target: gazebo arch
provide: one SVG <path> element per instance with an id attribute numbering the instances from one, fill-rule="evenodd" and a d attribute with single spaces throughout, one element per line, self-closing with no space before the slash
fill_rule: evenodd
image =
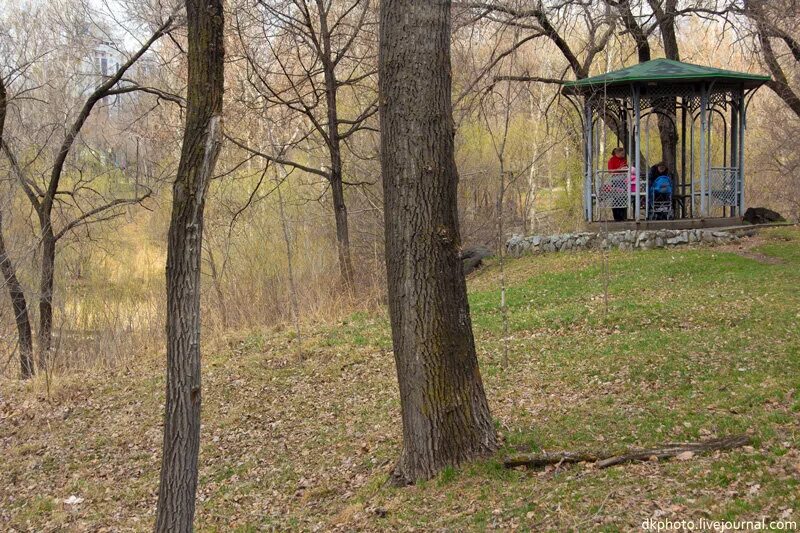
<path id="1" fill-rule="evenodd" d="M 744 138 L 747 105 L 753 93 L 771 78 L 765 76 L 714 68 L 665 59 L 655 59 L 609 73 L 565 83 L 562 89 L 563 95 L 582 98 L 583 122 L 583 139 L 584 211 L 587 222 L 607 221 L 609 208 L 627 208 L 627 221 L 647 221 L 649 209 L 648 167 L 665 158 L 664 152 L 657 159 L 649 149 L 651 136 L 649 125 L 653 117 L 667 117 L 676 133 L 673 169 L 669 168 L 673 191 L 674 219 L 697 219 L 741 217 L 745 209 Z M 611 144 L 627 148 L 630 164 L 636 171 L 636 179 L 625 179 L 625 187 L 609 186 L 621 173 L 606 169 Z M 716 134 L 713 124 L 721 118 L 722 127 Z"/>

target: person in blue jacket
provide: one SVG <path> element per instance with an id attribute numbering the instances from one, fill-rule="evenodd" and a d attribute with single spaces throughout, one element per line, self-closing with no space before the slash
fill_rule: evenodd
<path id="1" fill-rule="evenodd" d="M 648 173 L 648 188 L 651 187 L 656 178 L 662 176 L 668 176 L 672 179 L 669 169 L 664 161 L 657 163 L 651 167 Z"/>

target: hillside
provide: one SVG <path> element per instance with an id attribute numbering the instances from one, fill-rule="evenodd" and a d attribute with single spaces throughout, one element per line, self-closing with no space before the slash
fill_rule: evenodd
<path id="1" fill-rule="evenodd" d="M 402 436 L 388 322 L 382 311 L 354 315 L 341 323 L 304 327 L 308 332 L 301 361 L 288 330 L 254 331 L 205 340 L 203 425 L 197 524 L 202 531 L 443 529 L 630 530 L 650 518 L 691 519 L 800 519 L 800 230 L 780 228 L 764 232 L 739 248 L 692 248 L 609 254 L 607 276 L 599 253 L 566 253 L 511 260 L 506 267 L 512 336 L 509 367 L 502 368 L 502 325 L 499 311 L 498 268 L 492 263 L 469 280 L 474 329 L 487 393 L 505 448 L 494 458 L 447 471 L 428 483 L 401 489 L 384 484 Z M 47 395 L 45 382 L 0 381 L 0 525 L 10 530 L 151 530 L 160 462 L 164 377 L 161 359 L 142 355 L 135 366 L 87 375 L 58 377 Z M 597 470 L 583 464 L 537 471 L 505 470 L 500 461 L 508 450 L 611 450 L 742 433 L 752 432 L 755 446 L 685 461 L 651 462 Z M 603 293 L 608 282 L 608 313 Z"/>

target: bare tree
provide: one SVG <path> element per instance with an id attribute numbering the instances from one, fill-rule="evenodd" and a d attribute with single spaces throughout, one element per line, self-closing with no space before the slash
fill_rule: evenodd
<path id="1" fill-rule="evenodd" d="M 224 24 L 222 0 L 186 0 L 188 28 L 188 78 L 187 113 L 181 158 L 173 189 L 172 216 L 168 235 L 167 286 L 167 377 L 163 451 L 155 531 L 163 532 L 188 532 L 193 530 L 200 434 L 201 386 L 200 343 L 200 266 L 202 254 L 203 218 L 206 196 L 222 143 L 222 115 L 224 80 Z"/>
<path id="2" fill-rule="evenodd" d="M 390 315 L 403 421 L 403 450 L 392 477 L 399 484 L 430 478 L 447 465 L 454 465 L 495 451 L 497 442 L 478 366 L 460 254 L 460 236 L 457 212 L 457 173 L 454 157 L 454 127 L 451 102 L 450 32 L 450 1 L 424 2 L 409 0 L 383 0 L 380 11 L 380 46 L 381 158 L 384 193 L 386 258 Z"/>
<path id="3" fill-rule="evenodd" d="M 774 1 L 754 0 L 744 0 L 743 5 L 743 12 L 753 22 L 756 37 L 766 66 L 772 78 L 767 84 L 784 102 L 792 111 L 800 119 L 800 37 L 796 34 L 800 20 L 798 13 L 800 6 L 796 0 L 778 0 Z"/>
<path id="4" fill-rule="evenodd" d="M 235 27 L 248 68 L 247 84 L 257 98 L 248 104 L 263 112 L 274 106 L 280 106 L 294 113 L 308 125 L 308 130 L 297 142 L 317 140 L 326 154 L 326 161 L 320 168 L 288 158 L 277 162 L 325 178 L 329 184 L 333 205 L 340 273 L 345 285 L 352 287 L 353 275 L 348 217 L 344 188 L 346 184 L 343 148 L 353 135 L 370 127 L 369 119 L 378 112 L 374 95 L 374 53 L 370 43 L 374 26 L 373 13 L 369 0 L 348 0 L 344 2 L 329 0 L 259 0 L 257 10 L 237 9 Z M 246 143 L 239 142 L 240 147 L 247 148 Z"/>
<path id="5" fill-rule="evenodd" d="M 34 369 L 33 358 L 32 332 L 29 317 L 27 302 L 23 288 L 16 275 L 16 269 L 7 251 L 3 233 L 3 214 L 0 208 L 0 267 L 5 285 L 8 289 L 18 333 L 18 345 L 20 352 L 20 375 L 22 379 L 27 379 L 33 376 Z M 0 146 L 4 144 L 3 134 L 7 111 L 8 98 L 5 83 L 1 74 L 0 76 Z"/>
<path id="6" fill-rule="evenodd" d="M 616 18 L 606 9 L 598 9 L 592 2 L 574 1 L 559 2 L 549 5 L 539 0 L 521 5 L 517 2 L 461 1 L 455 4 L 470 11 L 481 19 L 487 17 L 494 22 L 520 29 L 520 37 L 516 42 L 514 49 L 530 41 L 524 37 L 526 33 L 536 38 L 543 37 L 551 43 L 566 62 L 566 71 L 570 71 L 577 80 L 587 77 L 597 55 L 604 50 L 614 33 Z M 525 81 L 551 83 L 561 83 L 563 79 L 526 75 L 510 76 L 513 81 Z M 571 34 L 582 25 L 586 35 L 579 49 L 569 42 L 567 36 Z M 510 77 L 501 77 L 504 81 Z"/>
<path id="7" fill-rule="evenodd" d="M 39 329 L 38 334 L 39 366 L 44 369 L 48 364 L 52 338 L 53 320 L 53 295 L 57 246 L 61 239 L 89 226 L 119 216 L 121 207 L 142 202 L 151 195 L 152 190 L 137 183 L 132 197 L 122 198 L 104 194 L 91 183 L 99 177 L 91 172 L 85 174 L 71 163 L 69 157 L 76 145 L 84 143 L 81 134 L 95 108 L 107 106 L 107 99 L 130 93 L 142 91 L 169 98 L 169 96 L 153 88 L 143 87 L 124 76 L 151 47 L 160 38 L 175 27 L 175 16 L 168 16 L 128 59 L 109 73 L 100 75 L 100 82 L 85 95 L 73 117 L 68 110 L 63 122 L 54 124 L 44 123 L 36 133 L 45 140 L 35 148 L 33 160 L 23 162 L 15 154 L 15 149 L 10 140 L 4 140 L 2 147 L 23 192 L 35 212 L 38 224 L 41 253 L 39 292 Z M 55 150 L 55 157 L 47 172 L 36 178 L 31 175 L 35 160 L 45 156 L 50 143 L 63 128 L 64 133 Z M 58 98 L 58 89 L 50 75 L 45 81 L 51 91 L 51 97 Z M 73 74 L 65 78 L 65 86 L 74 88 Z M 58 61 L 48 57 L 48 66 L 54 71 Z M 61 62 L 81 62 L 66 56 Z M 35 98 L 33 107 L 46 102 Z M 77 177 L 64 178 L 71 170 Z M 20 114 L 20 122 L 26 119 Z M 20 123 L 17 129 L 24 129 Z"/>

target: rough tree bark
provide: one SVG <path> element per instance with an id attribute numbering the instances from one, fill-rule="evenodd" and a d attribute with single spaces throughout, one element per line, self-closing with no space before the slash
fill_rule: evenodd
<path id="1" fill-rule="evenodd" d="M 173 206 L 168 238 L 168 252 L 166 273 L 167 289 L 167 377 L 163 453 L 155 529 L 159 532 L 192 531 L 195 501 L 200 433 L 201 385 L 200 348 L 200 270 L 204 203 L 221 145 L 224 59 L 223 28 L 223 0 L 187 0 L 188 44 L 188 77 L 187 114 L 181 157 L 173 190 Z"/>
<path id="2" fill-rule="evenodd" d="M 383 0 L 380 7 L 380 39 L 379 78 L 382 167 L 385 210 L 385 235 L 389 304 L 395 360 L 400 392 L 403 429 L 403 450 L 392 476 L 397 485 L 433 477 L 442 468 L 494 452 L 497 442 L 476 356 L 460 255 L 460 238 L 457 214 L 457 173 L 454 157 L 454 130 L 451 102 L 450 27 L 450 1 Z"/>
<path id="3" fill-rule="evenodd" d="M 5 285 L 8 289 L 18 333 L 18 344 L 20 351 L 20 375 L 23 380 L 32 377 L 34 371 L 33 364 L 33 354 L 32 335 L 27 304 L 24 291 L 16 275 L 15 267 L 7 252 L 3 235 L 2 212 L 0 212 L 0 267 Z M 2 145 L 7 106 L 7 92 L 2 78 L 0 78 L 0 145 Z"/>
<path id="4" fill-rule="evenodd" d="M 622 0 L 616 1 L 610 0 L 606 0 L 608 4 L 618 8 L 623 25 L 634 41 L 636 48 L 638 61 L 641 63 L 652 60 L 650 47 L 647 33 L 634 15 L 631 7 L 630 0 Z"/>

